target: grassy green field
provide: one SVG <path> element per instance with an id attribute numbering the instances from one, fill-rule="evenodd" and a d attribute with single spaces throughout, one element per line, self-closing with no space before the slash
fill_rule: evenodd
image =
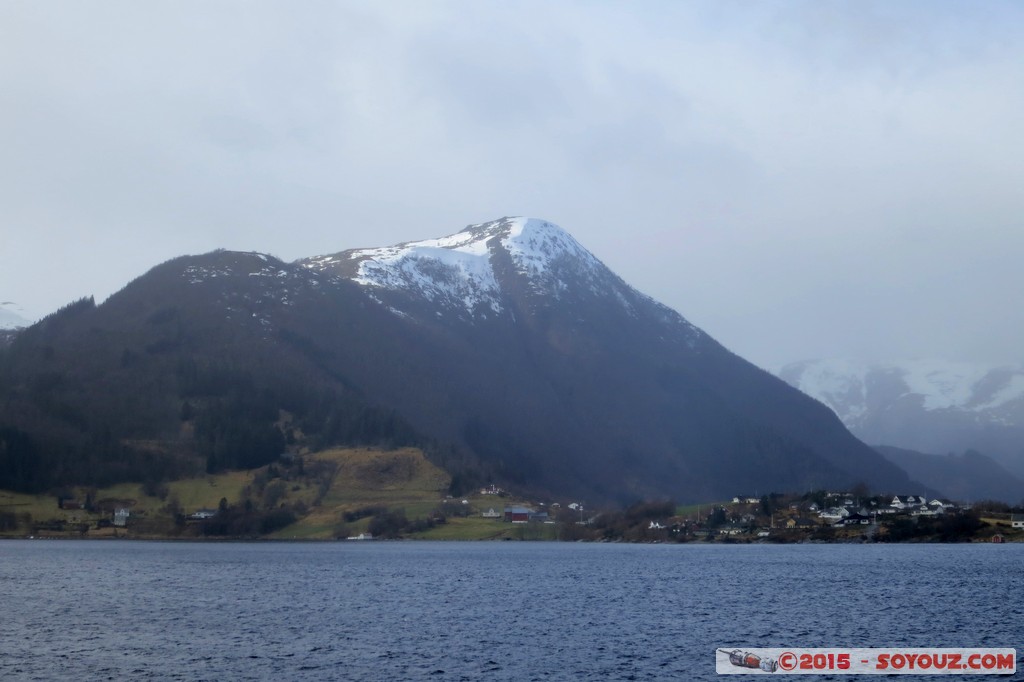
<path id="1" fill-rule="evenodd" d="M 998 533 L 1004 536 L 1005 541 L 1010 542 L 1019 542 L 1024 541 L 1024 529 L 1013 529 L 1008 519 L 989 517 L 982 517 L 981 519 L 986 525 L 976 533 L 977 539 L 987 541 L 991 539 L 991 536 Z"/>
<path id="2" fill-rule="evenodd" d="M 481 540 L 514 539 L 514 529 L 512 524 L 505 523 L 501 520 L 473 516 L 464 518 L 449 518 L 446 523 L 420 533 L 413 534 L 412 537 L 419 539 L 436 540 Z"/>
<path id="3" fill-rule="evenodd" d="M 430 463 L 419 450 L 409 448 L 391 451 L 362 448 L 331 450 L 304 456 L 305 470 L 314 474 L 279 481 L 273 506 L 302 504 L 307 511 L 298 522 L 269 535 L 274 538 L 327 539 L 335 537 L 345 513 L 369 507 L 384 507 L 403 510 L 409 519 L 427 516 L 441 504 L 449 484 L 448 475 Z M 122 535 L 160 535 L 164 528 L 156 519 L 171 519 L 170 510 L 173 506 L 186 515 L 201 509 L 218 509 L 222 499 L 229 505 L 239 505 L 247 496 L 259 508 L 268 501 L 259 494 L 261 480 L 265 491 L 275 482 L 272 478 L 268 486 L 268 466 L 256 470 L 234 471 L 174 481 L 167 483 L 163 498 L 145 494 L 141 483 L 124 483 L 101 489 L 74 488 L 68 491 L 76 502 L 83 503 L 89 495 L 96 506 L 128 506 L 132 515 L 128 530 L 120 529 Z M 0 533 L 9 536 L 24 536 L 33 525 L 60 521 L 77 526 L 89 524 L 88 536 L 105 536 L 114 534 L 113 529 L 94 527 L 101 518 L 109 518 L 109 513 L 60 509 L 56 495 L 37 495 L 0 491 L 0 511 L 16 514 L 19 526 Z M 345 525 L 345 531 L 364 532 L 370 520 L 365 518 Z M 26 515 L 31 517 L 31 525 L 21 522 Z M 43 535 L 61 535 L 54 530 Z M 145 530 L 133 534 L 133 528 Z"/>
<path id="4" fill-rule="evenodd" d="M 450 483 L 448 475 L 428 461 L 421 451 L 410 447 L 391 451 L 362 448 L 358 449 L 334 449 L 318 453 L 310 457 L 336 467 L 329 487 L 318 505 L 307 515 L 294 524 L 274 533 L 269 537 L 281 539 L 331 539 L 339 534 L 354 535 L 365 531 L 370 521 L 366 517 L 346 524 L 342 516 L 347 512 L 353 512 L 370 507 L 386 507 L 393 510 L 403 510 L 409 519 L 426 517 L 441 504 Z"/>
<path id="5" fill-rule="evenodd" d="M 62 511 L 58 509 L 56 497 L 31 495 L 6 491 L 0 491 L 0 511 L 12 512 L 18 514 L 28 513 L 35 519 L 45 519 L 51 517 L 55 517 Z"/>
<path id="6" fill-rule="evenodd" d="M 235 504 L 241 499 L 243 489 L 252 482 L 252 473 L 247 471 L 232 471 L 226 473 L 176 481 L 169 483 L 170 495 L 177 497 L 182 508 L 188 513 L 203 508 L 216 510 L 222 497 L 230 504 Z"/>
<path id="7" fill-rule="evenodd" d="M 90 494 L 94 504 L 103 507 L 128 507 L 137 525 L 143 520 L 142 528 L 153 529 L 153 520 L 167 514 L 168 506 L 176 502 L 187 515 L 201 508 L 216 509 L 222 497 L 231 505 L 241 499 L 243 489 L 252 482 L 252 472 L 239 471 L 169 482 L 165 498 L 145 494 L 141 483 L 124 483 L 100 489 L 70 488 L 71 499 L 83 504 Z M 20 518 L 27 513 L 34 524 L 58 522 L 74 525 L 87 524 L 91 526 L 86 535 L 103 537 L 114 535 L 115 530 L 94 528 L 98 520 L 109 517 L 109 513 L 89 512 L 83 509 L 63 509 L 58 506 L 58 499 L 54 494 L 37 495 L 0 491 L 0 512 L 12 512 Z M 24 536 L 28 531 L 28 526 L 20 522 L 18 528 L 0 533 L 6 536 Z M 62 535 L 58 532 L 43 531 L 41 535 Z M 76 530 L 74 535 L 82 535 Z M 122 535 L 127 533 L 121 528 Z"/>

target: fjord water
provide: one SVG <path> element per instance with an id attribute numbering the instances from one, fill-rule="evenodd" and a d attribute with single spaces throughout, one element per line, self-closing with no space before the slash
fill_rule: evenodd
<path id="1" fill-rule="evenodd" d="M 1024 654 L 1024 545 L 667 545 L 391 542 L 222 544 L 28 540 L 0 542 L 0 680 L 713 680 L 715 647 L 1015 647 Z"/>

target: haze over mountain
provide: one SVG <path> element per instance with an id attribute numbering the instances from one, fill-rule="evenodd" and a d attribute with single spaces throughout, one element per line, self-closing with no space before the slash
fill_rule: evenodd
<path id="1" fill-rule="evenodd" d="M 30 325 L 32 322 L 16 312 L 13 308 L 13 304 L 6 302 L 0 304 L 0 330 L 22 328 Z"/>
<path id="2" fill-rule="evenodd" d="M 930 454 L 888 446 L 875 446 L 877 450 L 890 461 L 906 471 L 912 478 L 934 489 L 939 490 L 950 499 L 965 502 L 972 502 L 980 500 L 997 500 L 1013 505 L 1020 505 L 1024 500 L 1024 480 L 1014 475 L 990 457 L 973 450 L 968 450 L 960 454 Z"/>
<path id="3" fill-rule="evenodd" d="M 1024 477 L 1024 366 L 992 366 L 934 361 L 913 361 L 889 364 L 867 364 L 841 360 L 798 362 L 787 366 L 780 373 L 781 378 L 830 407 L 854 434 L 867 443 L 942 455 L 975 450 L 990 456 L 1018 477 Z"/>
<path id="4" fill-rule="evenodd" d="M 853 437 L 827 408 L 733 354 L 675 312 L 630 287 L 558 226 L 542 220 L 506 218 L 469 227 L 451 236 L 381 248 L 352 250 L 286 263 L 265 254 L 222 251 L 173 259 L 134 281 L 99 306 L 84 299 L 19 334 L 0 358 L 0 397 L 6 405 L 0 424 L 7 438 L 7 482 L 32 488 L 84 477 L 173 476 L 189 469 L 254 465 L 275 458 L 281 449 L 358 443 L 417 444 L 454 475 L 454 488 L 493 481 L 531 491 L 605 502 L 664 497 L 695 501 L 774 491 L 848 487 L 862 481 L 878 491 L 920 490 L 902 471 Z"/>

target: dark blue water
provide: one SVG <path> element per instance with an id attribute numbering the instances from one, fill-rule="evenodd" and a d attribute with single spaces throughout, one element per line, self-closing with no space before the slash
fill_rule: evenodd
<path id="1" fill-rule="evenodd" d="M 715 680 L 714 655 L 716 647 L 1016 647 L 1024 655 L 1024 545 L 907 545 L 693 546 L 530 543 L 440 543 L 218 544 L 69 541 L 0 541 L 0 680 Z"/>

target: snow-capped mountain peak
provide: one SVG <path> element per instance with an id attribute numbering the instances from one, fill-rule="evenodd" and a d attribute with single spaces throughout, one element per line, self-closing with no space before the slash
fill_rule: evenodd
<path id="1" fill-rule="evenodd" d="M 545 220 L 522 217 L 508 217 L 497 220 L 469 226 L 458 233 L 441 238 L 402 243 L 394 246 L 351 250 L 336 254 L 308 259 L 302 263 L 308 269 L 340 271 L 355 282 L 370 289 L 414 292 L 432 302 L 445 304 L 472 314 L 489 311 L 499 313 L 503 311 L 501 283 L 495 269 L 495 260 L 502 252 L 510 258 L 515 271 L 529 279 L 531 288 L 558 297 L 565 285 L 562 276 L 570 269 L 594 288 L 601 272 L 608 272 L 601 263 L 562 228 Z"/>
<path id="2" fill-rule="evenodd" d="M 471 228 L 480 228 L 493 233 L 501 239 L 501 243 L 509 252 L 520 271 L 535 277 L 541 277 L 551 269 L 552 264 L 563 258 L 568 258 L 592 271 L 602 267 L 600 262 L 568 233 L 553 223 L 542 220 L 527 218 L 506 218 L 501 220 Z"/>
<path id="3" fill-rule="evenodd" d="M 302 260 L 296 264 L 309 271 L 359 284 L 368 298 L 400 317 L 424 321 L 454 317 L 471 324 L 502 319 L 515 323 L 542 310 L 560 310 L 571 319 L 570 328 L 584 322 L 622 327 L 623 315 L 632 323 L 664 325 L 694 349 L 704 335 L 678 313 L 632 288 L 558 225 L 540 218 L 508 217 L 469 226 L 447 237 L 407 242 L 388 247 L 356 249 Z"/>

